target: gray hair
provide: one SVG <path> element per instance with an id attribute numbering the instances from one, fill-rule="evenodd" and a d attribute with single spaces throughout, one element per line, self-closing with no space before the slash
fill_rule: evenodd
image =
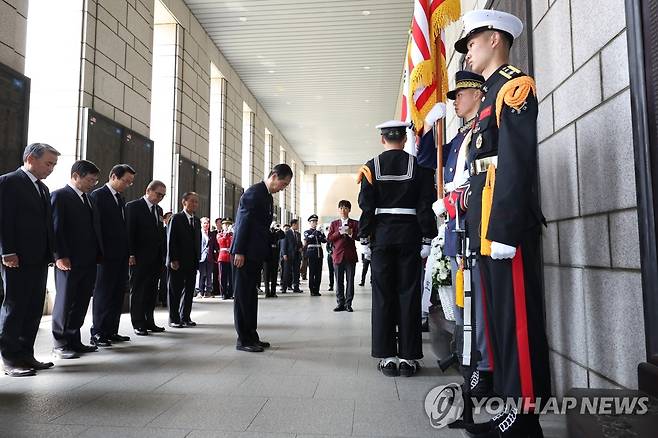
<path id="1" fill-rule="evenodd" d="M 153 180 L 148 184 L 147 189 L 153 191 L 161 187 L 166 189 L 166 187 L 165 183 L 159 180 Z"/>
<path id="2" fill-rule="evenodd" d="M 23 154 L 23 161 L 26 162 L 29 156 L 33 156 L 38 159 L 42 157 L 46 151 L 58 156 L 62 155 L 55 148 L 45 143 L 32 143 L 25 148 Z"/>

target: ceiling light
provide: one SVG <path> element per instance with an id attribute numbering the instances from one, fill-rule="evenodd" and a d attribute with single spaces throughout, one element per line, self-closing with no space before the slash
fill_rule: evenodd
<path id="1" fill-rule="evenodd" d="M 263 59 L 265 57 L 262 55 L 257 55 L 258 60 L 259 59 Z"/>
<path id="2" fill-rule="evenodd" d="M 368 66 L 364 66 L 363 69 L 366 70 L 370 70 L 370 67 Z"/>
<path id="3" fill-rule="evenodd" d="M 275 73 L 275 70 L 269 70 L 268 72 L 271 74 Z"/>
<path id="4" fill-rule="evenodd" d="M 367 103 L 370 103 L 370 100 L 369 99 L 365 99 L 366 104 Z"/>
<path id="5" fill-rule="evenodd" d="M 289 101 L 286 102 L 287 105 L 291 105 L 291 102 Z"/>
<path id="6" fill-rule="evenodd" d="M 239 17 L 239 19 L 241 22 L 245 22 L 247 21 L 247 17 L 241 16 L 243 17 Z"/>
<path id="7" fill-rule="evenodd" d="M 362 15 L 367 16 L 371 14 L 372 13 L 368 10 L 363 10 L 362 13 Z"/>

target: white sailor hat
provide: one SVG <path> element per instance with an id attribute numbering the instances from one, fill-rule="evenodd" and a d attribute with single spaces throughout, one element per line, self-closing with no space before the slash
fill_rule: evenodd
<path id="1" fill-rule="evenodd" d="M 390 120 L 388 121 L 380 124 L 376 126 L 376 130 L 377 129 L 381 130 L 383 135 L 385 130 L 398 129 L 403 128 L 401 129 L 406 129 L 410 127 L 411 125 L 410 123 L 397 120 Z"/>
<path id="2" fill-rule="evenodd" d="M 523 24 L 519 18 L 511 14 L 496 10 L 485 9 L 470 11 L 463 16 L 464 28 L 464 37 L 457 41 L 454 46 L 457 51 L 461 53 L 468 53 L 467 42 L 475 34 L 488 30 L 496 30 L 504 32 L 509 35 L 512 41 L 520 36 L 523 30 Z"/>

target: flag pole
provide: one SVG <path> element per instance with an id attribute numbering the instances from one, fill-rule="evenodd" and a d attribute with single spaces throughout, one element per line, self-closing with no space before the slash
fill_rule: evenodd
<path id="1" fill-rule="evenodd" d="M 434 127 L 437 156 L 437 171 L 436 175 L 437 181 L 437 199 L 442 199 L 444 194 L 443 175 L 443 118 L 437 120 Z M 442 39 L 440 33 L 439 36 L 436 40 L 435 47 L 436 58 L 435 56 L 436 70 L 435 79 L 436 85 L 436 103 L 443 102 L 443 95 L 442 91 L 443 87 L 443 79 L 441 64 L 441 59 L 443 55 L 442 48 Z"/>

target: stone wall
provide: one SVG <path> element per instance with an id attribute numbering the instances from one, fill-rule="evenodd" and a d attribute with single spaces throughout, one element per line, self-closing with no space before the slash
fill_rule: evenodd
<path id="1" fill-rule="evenodd" d="M 21 73 L 24 73 L 25 63 L 27 24 L 28 0 L 0 0 L 0 62 Z"/>

